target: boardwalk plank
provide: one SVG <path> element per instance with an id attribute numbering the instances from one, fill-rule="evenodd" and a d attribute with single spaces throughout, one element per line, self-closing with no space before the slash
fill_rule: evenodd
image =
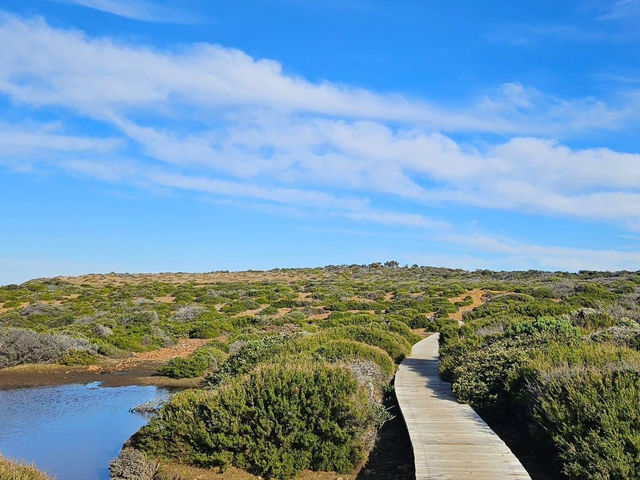
<path id="1" fill-rule="evenodd" d="M 438 372 L 438 335 L 433 335 L 414 345 L 411 356 L 402 362 L 396 375 L 395 386 L 397 398 L 410 435 L 414 453 L 417 480 L 513 480 L 530 480 L 530 476 L 506 445 L 491 429 L 470 406 L 458 403 L 452 395 L 450 384 L 440 379 Z"/>

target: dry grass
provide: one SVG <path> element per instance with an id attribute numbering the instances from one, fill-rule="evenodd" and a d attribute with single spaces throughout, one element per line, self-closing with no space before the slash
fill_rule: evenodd
<path id="1" fill-rule="evenodd" d="M 217 469 L 204 469 L 192 467 L 175 463 L 165 463 L 160 466 L 158 474 L 159 480 L 259 480 L 262 478 L 251 474 L 243 470 L 233 467 L 228 468 L 224 473 L 220 473 Z M 316 472 L 304 470 L 296 477 L 296 480 L 356 480 L 356 474 L 348 474 L 344 475 L 327 472 Z"/>
<path id="2" fill-rule="evenodd" d="M 52 479 L 34 467 L 20 464 L 16 462 L 0 457 L 0 480 L 50 480 Z"/>
<path id="3" fill-rule="evenodd" d="M 187 273 L 128 274 L 90 274 L 72 277 L 66 276 L 55 277 L 58 279 L 76 285 L 88 285 L 100 287 L 107 286 L 118 286 L 132 284 L 143 284 L 151 282 L 158 282 L 172 284 L 190 283 L 204 285 L 216 283 L 230 283 L 272 281 L 290 281 L 304 279 L 311 279 L 321 276 L 304 270 L 289 270 L 285 271 L 257 271 L 235 272 Z"/>

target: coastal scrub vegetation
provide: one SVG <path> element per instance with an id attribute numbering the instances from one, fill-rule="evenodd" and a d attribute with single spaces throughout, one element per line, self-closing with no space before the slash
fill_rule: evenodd
<path id="1" fill-rule="evenodd" d="M 640 289 L 637 275 L 630 273 L 606 274 L 583 272 L 572 281 L 537 281 L 490 297 L 486 304 L 467 314 L 463 328 L 446 328 L 441 335 L 440 375 L 452 382 L 452 389 L 459 400 L 470 404 L 482 412 L 495 412 L 516 418 L 538 443 L 555 452 L 563 475 L 571 479 L 632 479 L 640 477 L 640 413 L 637 407 L 640 397 L 640 356 L 638 340 L 640 313 Z"/>
<path id="2" fill-rule="evenodd" d="M 200 387 L 178 393 L 127 443 L 126 455 L 135 465 L 166 461 L 223 469 L 233 466 L 267 478 L 290 479 L 303 469 L 352 472 L 362 465 L 387 414 L 381 405 L 398 363 L 410 352 L 412 345 L 429 332 L 440 332 L 440 374 L 451 383 L 455 396 L 480 411 L 512 419 L 546 451 L 554 452 L 559 475 L 572 479 L 631 479 L 640 477 L 640 418 L 637 407 L 640 396 L 640 276 L 639 272 L 515 272 L 467 271 L 413 266 L 402 267 L 392 263 L 233 273 L 133 275 L 104 275 L 36 280 L 0 288 L 0 367 L 37 362 L 55 362 L 80 365 L 170 346 L 182 339 L 202 339 L 199 348 L 185 358 L 174 358 L 158 368 L 161 375 L 199 379 Z"/>
<path id="3" fill-rule="evenodd" d="M 48 476 L 31 466 L 21 464 L 11 460 L 0 457 L 0 480 L 51 480 Z"/>

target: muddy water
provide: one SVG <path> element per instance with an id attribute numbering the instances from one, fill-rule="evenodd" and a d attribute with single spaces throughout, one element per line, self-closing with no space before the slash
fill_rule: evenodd
<path id="1" fill-rule="evenodd" d="M 131 386 L 104 388 L 94 383 L 85 385 L 67 385 L 0 391 L 0 453 L 6 457 L 18 459 L 31 464 L 52 475 L 58 480 L 104 480 L 109 478 L 108 462 L 118 454 L 123 442 L 149 420 L 144 416 L 129 412 L 130 409 L 144 402 L 168 397 L 170 391 L 153 386 Z"/>

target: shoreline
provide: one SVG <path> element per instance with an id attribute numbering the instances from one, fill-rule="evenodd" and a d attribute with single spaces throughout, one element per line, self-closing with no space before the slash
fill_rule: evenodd
<path id="1" fill-rule="evenodd" d="M 197 378 L 178 379 L 157 375 L 157 369 L 162 363 L 150 363 L 143 365 L 139 365 L 126 369 L 115 369 L 110 365 L 106 364 L 89 366 L 69 366 L 54 364 L 30 364 L 0 369 L 0 391 L 24 388 L 29 388 L 98 382 L 104 387 L 116 387 L 137 385 L 144 386 L 187 388 L 196 387 L 201 379 Z"/>

